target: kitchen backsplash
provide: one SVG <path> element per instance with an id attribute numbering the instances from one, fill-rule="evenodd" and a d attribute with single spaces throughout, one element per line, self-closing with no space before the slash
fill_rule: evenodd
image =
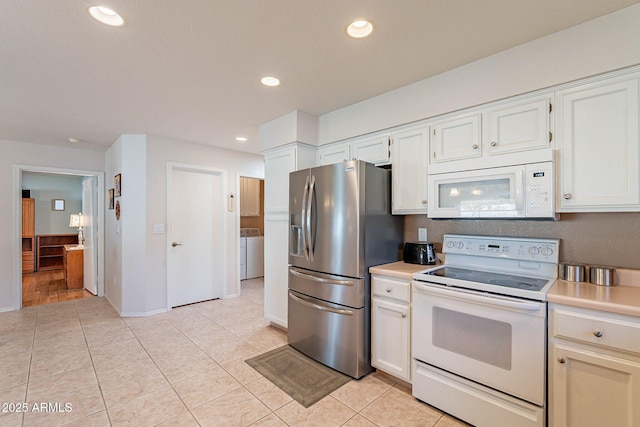
<path id="1" fill-rule="evenodd" d="M 440 253 L 444 233 L 506 236 L 553 238 L 561 239 L 560 262 L 578 262 L 596 265 L 605 265 L 631 269 L 640 269 L 640 212 L 631 212 L 627 213 L 588 213 L 560 214 L 560 221 L 506 220 L 434 220 L 422 215 L 407 215 L 405 218 L 404 241 L 417 241 L 417 227 L 426 227 L 428 231 L 428 241 L 436 244 Z"/>

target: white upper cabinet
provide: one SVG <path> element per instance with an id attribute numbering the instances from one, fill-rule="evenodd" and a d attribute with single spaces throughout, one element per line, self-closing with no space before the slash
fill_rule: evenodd
<path id="1" fill-rule="evenodd" d="M 240 177 L 240 216 L 251 216 L 253 217 L 260 216 L 260 180 L 258 179 Z"/>
<path id="2" fill-rule="evenodd" d="M 352 160 L 360 160 L 378 165 L 388 163 L 390 158 L 390 139 L 388 135 L 378 135 L 380 136 L 369 137 L 352 142 L 350 145 Z"/>
<path id="3" fill-rule="evenodd" d="M 482 155 L 481 136 L 481 125 L 480 114 L 471 114 L 436 123 L 433 126 L 433 137 L 431 145 L 432 161 L 436 163 L 462 159 L 479 157 Z"/>
<path id="4" fill-rule="evenodd" d="M 550 127 L 550 95 L 542 95 L 537 97 L 498 102 L 489 107 L 478 109 L 472 113 L 452 117 L 433 123 L 430 144 L 430 174 L 452 172 L 538 162 L 551 161 L 553 157 Z"/>
<path id="5" fill-rule="evenodd" d="M 287 213 L 289 208 L 289 173 L 304 168 L 313 166 L 315 162 L 315 149 L 301 144 L 292 145 L 270 150 L 265 153 L 265 195 L 264 208 L 265 214 L 276 213 Z"/>
<path id="6" fill-rule="evenodd" d="M 556 121 L 559 153 L 557 205 L 560 212 L 634 211 L 640 209 L 639 168 L 639 115 L 638 73 L 627 76 L 578 86 L 556 93 Z"/>
<path id="7" fill-rule="evenodd" d="M 321 148 L 318 151 L 318 165 L 322 166 L 323 165 L 333 164 L 348 161 L 350 158 L 350 148 L 348 144 L 331 144 L 330 146 Z"/>
<path id="8" fill-rule="evenodd" d="M 484 112 L 484 142 L 487 155 L 494 155 L 546 148 L 550 146 L 551 136 L 549 128 L 550 106 L 549 100 L 545 98 L 534 102 L 527 101 L 523 103 L 510 103 Z"/>
<path id="9" fill-rule="evenodd" d="M 392 214 L 427 214 L 427 180 L 429 136 L 429 125 L 420 126 L 392 133 Z"/>
<path id="10" fill-rule="evenodd" d="M 384 135 L 370 136 L 349 141 L 326 145 L 318 149 L 318 165 L 324 165 L 337 163 L 352 160 L 359 160 L 378 165 L 388 164 L 390 160 L 390 137 L 385 133 Z"/>

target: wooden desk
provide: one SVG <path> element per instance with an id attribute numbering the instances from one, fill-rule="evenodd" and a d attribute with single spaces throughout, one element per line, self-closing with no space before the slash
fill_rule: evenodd
<path id="1" fill-rule="evenodd" d="M 84 265 L 83 258 L 83 248 L 77 248 L 76 245 L 63 245 L 63 264 L 67 289 L 82 289 L 84 285 L 83 276 Z"/>

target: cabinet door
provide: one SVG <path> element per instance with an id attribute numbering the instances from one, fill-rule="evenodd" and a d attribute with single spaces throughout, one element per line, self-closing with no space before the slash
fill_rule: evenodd
<path id="1" fill-rule="evenodd" d="M 296 160 L 296 149 L 292 147 L 265 155 L 265 213 L 272 212 L 288 212 L 289 205 L 288 201 L 289 197 L 289 173 L 295 170 Z"/>
<path id="2" fill-rule="evenodd" d="M 240 203 L 241 209 L 241 216 L 260 216 L 260 180 L 258 179 L 240 177 L 241 189 Z"/>
<path id="3" fill-rule="evenodd" d="M 350 143 L 351 159 L 354 160 L 360 160 L 378 165 L 388 163 L 390 158 L 389 147 L 389 137 L 386 135 L 382 135 Z"/>
<path id="4" fill-rule="evenodd" d="M 429 126 L 424 126 L 399 132 L 393 134 L 392 145 L 393 154 L 392 159 L 393 168 L 392 175 L 392 214 L 427 214 L 427 183 Z"/>
<path id="5" fill-rule="evenodd" d="M 628 427 L 640 425 L 640 407 L 637 403 L 640 392 L 640 363 L 560 344 L 552 344 L 549 353 L 549 376 L 550 380 L 549 391 L 549 423 L 551 427 L 574 427 L 605 426 Z"/>
<path id="6" fill-rule="evenodd" d="M 485 148 L 489 156 L 549 147 L 550 143 L 549 122 L 549 99 L 543 99 L 533 102 L 510 104 L 488 111 L 483 115 L 485 126 Z"/>
<path id="7" fill-rule="evenodd" d="M 333 164 L 348 161 L 350 158 L 349 144 L 343 143 L 345 144 L 332 145 L 328 147 L 318 149 L 318 165 L 322 166 L 323 165 Z"/>
<path id="8" fill-rule="evenodd" d="M 443 162 L 460 159 L 479 157 L 482 156 L 480 118 L 480 114 L 472 114 L 437 123 L 433 125 L 433 138 L 431 142 L 431 160 L 435 162 Z"/>
<path id="9" fill-rule="evenodd" d="M 410 310 L 408 305 L 399 304 L 377 298 L 372 298 L 372 323 L 371 330 L 372 340 L 371 344 L 372 358 L 371 364 L 375 367 L 406 381 L 410 383 Z"/>
<path id="10" fill-rule="evenodd" d="M 31 198 L 22 198 L 22 237 L 34 237 L 35 219 L 35 199 Z"/>
<path id="11" fill-rule="evenodd" d="M 288 284 L 288 219 L 286 215 L 283 216 L 265 217 L 265 230 L 264 241 L 267 248 L 264 252 L 264 304 L 265 318 L 278 325 L 286 328 L 288 315 L 288 298 L 287 294 Z"/>
<path id="12" fill-rule="evenodd" d="M 559 170 L 560 184 L 558 205 L 561 212 L 584 211 L 613 211 L 636 210 L 640 208 L 638 130 L 639 125 L 638 104 L 638 76 L 615 82 L 599 82 L 557 92 L 557 119 L 560 160 Z"/>

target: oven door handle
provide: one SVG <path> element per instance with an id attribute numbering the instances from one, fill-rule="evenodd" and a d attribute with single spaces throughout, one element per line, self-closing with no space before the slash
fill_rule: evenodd
<path id="1" fill-rule="evenodd" d="M 417 281 L 413 281 L 413 285 L 416 290 L 420 292 L 429 293 L 436 295 L 459 299 L 467 301 L 472 301 L 500 307 L 515 309 L 525 311 L 539 311 L 545 303 L 531 301 L 517 300 L 506 297 L 495 295 L 475 292 L 459 288 L 453 288 L 440 285 L 431 286 L 422 284 Z"/>

